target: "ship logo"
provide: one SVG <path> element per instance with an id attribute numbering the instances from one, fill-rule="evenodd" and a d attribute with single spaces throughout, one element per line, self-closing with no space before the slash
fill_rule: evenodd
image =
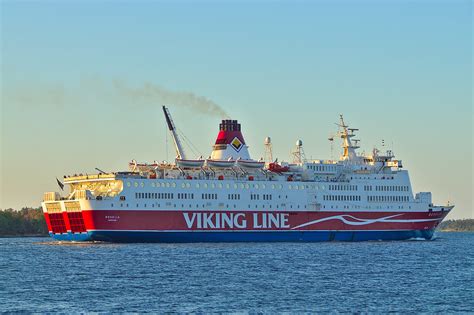
<path id="1" fill-rule="evenodd" d="M 243 146 L 243 143 L 236 137 L 232 140 L 231 145 L 238 153 Z"/>

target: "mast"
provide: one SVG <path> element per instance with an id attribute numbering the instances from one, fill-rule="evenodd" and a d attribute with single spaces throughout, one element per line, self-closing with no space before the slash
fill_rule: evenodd
<path id="1" fill-rule="evenodd" d="M 177 156 L 178 159 L 185 159 L 185 154 L 179 138 L 176 132 L 176 129 L 174 124 L 171 118 L 171 116 L 168 109 L 164 106 L 162 106 L 162 107 L 168 127 L 174 142 Z"/>
<path id="2" fill-rule="evenodd" d="M 355 149 L 359 148 L 358 144 L 359 140 L 355 140 L 353 141 L 357 144 L 355 145 L 352 144 L 351 138 L 355 136 L 354 131 L 356 131 L 359 129 L 352 128 L 348 128 L 349 126 L 345 124 L 343 117 L 342 113 L 340 116 L 340 121 L 339 126 L 343 130 L 339 132 L 340 137 L 343 139 L 343 155 L 341 159 L 344 160 L 350 160 L 356 158 L 356 154 Z"/>
<path id="3" fill-rule="evenodd" d="M 303 144 L 302 140 L 298 140 L 297 139 L 296 144 L 294 151 L 292 152 L 293 158 L 293 163 L 296 164 L 301 165 L 306 162 L 306 159 L 305 154 L 303 148 Z"/>

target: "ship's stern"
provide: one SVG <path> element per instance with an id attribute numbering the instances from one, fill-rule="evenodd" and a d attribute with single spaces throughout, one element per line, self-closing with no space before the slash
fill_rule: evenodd
<path id="1" fill-rule="evenodd" d="M 77 241 L 79 242 L 92 240 L 86 229 L 82 210 L 87 208 L 88 200 L 62 200 L 58 193 L 54 192 L 49 192 L 44 194 L 44 200 L 42 203 L 42 208 L 49 234 L 53 238 L 59 241 Z"/>

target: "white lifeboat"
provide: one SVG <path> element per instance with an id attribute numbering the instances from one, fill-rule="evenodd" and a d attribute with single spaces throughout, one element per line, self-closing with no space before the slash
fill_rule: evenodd
<path id="1" fill-rule="evenodd" d="M 176 158 L 176 165 L 177 165 L 182 168 L 192 168 L 196 169 L 200 168 L 204 165 L 205 161 L 206 160 L 200 159 L 195 159 L 197 160 L 189 159 L 184 159 Z"/>
<path id="2" fill-rule="evenodd" d="M 248 160 L 238 159 L 237 161 L 237 165 L 245 169 L 250 169 L 254 170 L 261 169 L 265 166 L 265 162 L 264 161 Z"/>
<path id="3" fill-rule="evenodd" d="M 227 160 L 208 159 L 206 161 L 207 166 L 213 168 L 230 168 L 234 166 L 236 161 L 231 158 L 230 158 Z"/>

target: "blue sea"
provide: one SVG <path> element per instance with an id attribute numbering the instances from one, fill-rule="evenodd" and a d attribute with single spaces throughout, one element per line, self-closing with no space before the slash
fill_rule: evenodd
<path id="1" fill-rule="evenodd" d="M 383 313 L 387 312 L 408 313 L 474 313 L 474 233 L 438 233 L 433 241 L 414 240 L 393 242 L 325 243 L 233 243 L 211 244 L 152 244 L 60 243 L 48 238 L 0 238 L 0 312 L 59 312 L 63 313 L 80 312 L 228 312 L 253 313 L 298 312 L 339 313 L 356 312 Z"/>

